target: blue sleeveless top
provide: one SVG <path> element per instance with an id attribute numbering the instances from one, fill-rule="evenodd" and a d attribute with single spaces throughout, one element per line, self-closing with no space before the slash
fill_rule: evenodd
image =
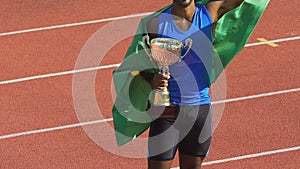
<path id="1" fill-rule="evenodd" d="M 169 83 L 168 88 L 170 92 L 170 100 L 171 104 L 180 105 L 195 105 L 210 104 L 209 85 L 210 83 L 209 76 L 212 64 L 212 43 L 211 43 L 213 35 L 212 31 L 213 29 L 212 20 L 210 15 L 208 11 L 204 5 L 197 4 L 196 9 L 191 26 L 185 32 L 179 29 L 175 23 L 172 16 L 172 8 L 167 10 L 159 16 L 158 37 L 173 38 L 181 41 L 184 43 L 187 38 L 191 38 L 193 40 L 192 47 L 190 51 L 185 58 L 181 61 L 169 66 L 171 77 L 168 82 Z M 182 55 L 186 52 L 187 48 L 186 46 L 182 51 Z"/>

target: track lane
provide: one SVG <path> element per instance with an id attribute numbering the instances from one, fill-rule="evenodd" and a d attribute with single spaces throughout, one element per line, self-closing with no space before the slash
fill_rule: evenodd
<path id="1" fill-rule="evenodd" d="M 300 21 L 300 17 L 299 19 L 296 14 L 300 12 L 299 8 L 296 7 L 300 5 L 299 2 L 300 1 L 292 0 L 288 2 L 284 0 L 280 0 L 274 1 L 271 0 L 268 6 L 252 35 L 252 37 L 256 37 L 255 39 L 250 39 L 250 42 L 256 41 L 256 38 L 276 39 L 283 36 L 287 36 L 286 37 L 298 35 L 300 34 L 300 30 L 298 29 Z"/>
<path id="2" fill-rule="evenodd" d="M 14 79 L 0 81 L 0 85 L 22 82 L 27 81 L 40 79 L 58 76 L 68 75 L 71 74 L 75 74 L 85 72 L 94 71 L 103 69 L 116 68 L 120 65 L 120 63 L 116 64 L 114 64 L 102 65 L 103 61 L 102 59 L 100 66 L 83 68 L 78 68 L 74 70 L 63 71 L 61 72 L 57 72 L 45 74 L 31 76 Z M 280 43 L 292 41 L 295 41 L 300 40 L 300 36 L 295 36 L 297 37 L 292 37 L 279 39 L 271 40 L 265 42 L 261 42 L 249 43 L 245 45 L 246 49 L 248 47 L 252 47 L 264 45 L 265 46 L 269 44 L 270 43 L 277 43 L 276 45 L 280 46 L 277 44 Z M 104 60 L 110 60 L 106 58 L 111 58 L 106 56 L 105 58 L 104 56 Z M 120 55 L 116 53 L 115 55 L 111 55 L 113 56 L 118 56 Z M 118 48 L 120 47 L 119 44 L 114 48 Z M 110 55 L 111 51 L 109 51 L 107 55 Z M 127 39 L 130 40 L 131 40 L 131 38 Z"/>
<path id="3" fill-rule="evenodd" d="M 56 25 L 77 22 L 115 17 L 133 14 L 146 12 L 150 12 L 160 8 L 171 2 L 167 0 L 163 0 L 153 3 L 150 1 L 145 0 L 133 1 L 116 1 L 104 0 L 100 1 L 94 0 L 85 0 L 87 1 L 75 0 L 72 1 L 64 0 L 39 1 L 31 0 L 24 1 L 18 0 L 13 1 L 7 0 L 0 3 L 0 11 L 5 11 L 0 14 L 0 32 L 4 32 L 48 26 L 52 25 Z"/>
<path id="4" fill-rule="evenodd" d="M 227 87 L 230 91 L 227 96 L 228 98 L 244 96 L 245 95 L 251 95 L 255 93 L 268 92 L 271 90 L 280 90 L 286 88 L 294 88 L 300 85 L 300 70 L 299 68 L 300 62 L 297 54 L 300 53 L 300 49 L 296 48 L 298 43 L 296 40 L 295 43 L 291 42 L 280 43 L 279 47 L 274 48 L 270 46 L 260 46 L 245 48 L 230 64 L 226 69 L 226 77 Z"/>

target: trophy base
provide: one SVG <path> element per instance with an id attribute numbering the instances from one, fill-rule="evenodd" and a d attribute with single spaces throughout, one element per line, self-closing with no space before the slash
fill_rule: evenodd
<path id="1" fill-rule="evenodd" d="M 156 106 L 170 106 L 169 92 L 166 88 L 166 90 L 157 90 L 154 92 L 153 101 L 153 105 Z"/>

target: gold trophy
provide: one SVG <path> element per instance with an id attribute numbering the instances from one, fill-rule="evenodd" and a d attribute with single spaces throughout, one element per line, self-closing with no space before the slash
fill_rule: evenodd
<path id="1" fill-rule="evenodd" d="M 170 38 L 155 38 L 150 41 L 152 42 L 149 42 L 149 35 L 145 35 L 142 40 L 143 42 L 143 46 L 146 53 L 150 58 L 151 60 L 154 59 L 157 63 L 160 70 L 160 74 L 162 74 L 166 75 L 170 74 L 169 69 L 169 65 L 171 65 L 177 62 L 179 62 L 187 55 L 190 50 L 192 46 L 192 39 L 188 38 L 185 42 L 186 46 L 184 44 L 180 41 Z M 155 90 L 151 100 L 152 104 L 156 106 L 170 106 L 169 92 L 166 86 L 163 90 Z M 182 50 L 186 47 L 187 45 L 188 47 L 186 52 L 182 57 L 181 54 Z M 146 48 L 146 44 L 150 45 L 151 55 Z"/>

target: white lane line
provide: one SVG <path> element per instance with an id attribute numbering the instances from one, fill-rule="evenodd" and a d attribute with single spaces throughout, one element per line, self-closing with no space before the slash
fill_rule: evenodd
<path id="1" fill-rule="evenodd" d="M 294 88 L 296 89 L 292 89 L 279 91 L 266 93 L 254 95 L 242 97 L 229 99 L 217 101 L 212 102 L 212 104 L 218 104 L 231 102 L 240 101 L 252 99 L 264 97 L 278 95 L 287 93 L 298 92 L 300 91 L 300 88 Z"/>
<path id="2" fill-rule="evenodd" d="M 78 127 L 87 125 L 98 124 L 106 122 L 109 122 L 113 120 L 112 118 L 107 118 L 109 119 L 104 119 L 86 122 L 74 124 L 67 125 L 50 128 L 41 129 L 37 130 L 28 131 L 17 133 L 5 135 L 0 136 L 0 141 L 1 139 L 5 139 L 33 134 L 42 133 L 53 131 L 66 129 Z M 211 103 L 213 104 L 218 104 L 223 103 L 234 102 L 244 100 L 246 100 L 271 96 L 282 94 L 297 92 L 299 92 L 300 90 L 300 88 L 297 88 L 293 89 L 279 91 L 266 93 L 248 96 L 238 98 L 228 99 L 229 100 L 215 101 Z"/>
<path id="3" fill-rule="evenodd" d="M 270 151 L 262 152 L 254 154 L 250 154 L 241 156 L 239 156 L 228 158 L 223 159 L 219 160 L 204 162 L 203 165 L 204 166 L 212 165 L 217 164 L 229 162 L 242 160 L 247 159 L 259 157 L 271 155 L 276 154 L 289 152 L 293 151 L 297 151 L 300 150 L 300 146 L 296 146 L 296 147 L 287 148 L 274 150 Z M 174 169 L 179 169 L 179 167 L 175 167 L 177 168 L 171 168 Z"/>
<path id="4" fill-rule="evenodd" d="M 76 70 L 67 71 L 54 73 L 39 75 L 27 77 L 15 79 L 10 80 L 0 81 L 0 85 L 15 83 L 20 82 L 32 80 L 45 78 L 57 76 L 72 74 L 76 73 L 80 73 L 89 71 L 93 71 L 102 69 L 113 68 L 117 67 L 121 64 L 112 64 L 110 65 L 101 66 L 95 67 L 82 69 Z M 249 47 L 261 45 L 265 45 L 270 42 L 276 42 L 276 43 L 280 42 L 291 41 L 300 39 L 300 36 L 296 36 L 296 37 L 283 38 L 283 39 L 272 40 L 267 42 L 262 42 L 246 44 L 245 48 L 246 47 Z"/>
<path id="5" fill-rule="evenodd" d="M 53 131 L 66 129 L 78 127 L 82 126 L 95 124 L 100 123 L 108 122 L 113 120 L 112 118 L 108 118 L 108 119 L 99 120 L 86 122 L 74 124 L 67 125 L 50 128 L 48 128 L 42 129 L 29 131 L 17 133 L 11 134 L 0 136 L 0 140 L 5 139 L 16 137 L 30 135 L 35 134 L 48 132 Z"/>
<path id="6" fill-rule="evenodd" d="M 297 37 L 282 38 L 284 39 L 271 40 L 264 42 L 260 42 L 248 44 L 245 45 L 245 47 L 249 47 L 261 45 L 265 45 L 269 43 L 275 43 L 288 41 L 299 40 L 300 38 L 300 36 L 295 36 Z"/>
<path id="7" fill-rule="evenodd" d="M 97 66 L 99 67 L 86 68 L 77 70 L 73 70 L 69 71 L 61 72 L 46 74 L 33 76 L 27 77 L 16 79 L 9 80 L 3 81 L 0 82 L 0 85 L 15 83 L 20 82 L 32 80 L 45 78 L 59 76 L 71 74 L 86 72 L 98 70 L 103 69 L 114 68 L 119 66 L 121 64 L 111 64 L 113 65 Z"/>
<path id="8" fill-rule="evenodd" d="M 141 13 L 124 16 L 122 16 L 110 18 L 95 20 L 80 22 L 72 23 L 68 24 L 64 24 L 51 26 L 36 28 L 29 29 L 23 30 L 15 31 L 0 33 L 0 37 L 2 36 L 6 36 L 19 34 L 33 32 L 47 30 L 62 28 L 72 27 L 77 26 L 85 25 L 99 23 L 112 21 L 126 19 L 130 18 L 141 17 L 146 16 L 154 12 L 148 12 L 146 13 Z"/>

